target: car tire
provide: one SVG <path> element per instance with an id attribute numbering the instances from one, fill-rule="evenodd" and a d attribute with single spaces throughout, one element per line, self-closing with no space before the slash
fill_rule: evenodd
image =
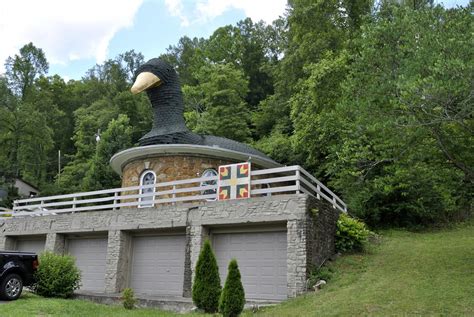
<path id="1" fill-rule="evenodd" d="M 19 298 L 22 292 L 23 285 L 23 281 L 21 277 L 17 274 L 12 273 L 14 274 L 8 274 L 5 278 L 0 281 L 0 299 L 7 300 L 15 300 Z"/>

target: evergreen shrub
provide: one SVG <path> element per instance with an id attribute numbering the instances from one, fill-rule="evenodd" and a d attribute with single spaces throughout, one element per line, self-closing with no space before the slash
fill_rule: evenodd
<path id="1" fill-rule="evenodd" d="M 136 300 L 134 296 L 134 292 L 133 289 L 129 288 L 125 288 L 122 296 L 123 304 L 124 308 L 130 310 L 134 308 L 135 306 Z"/>
<path id="2" fill-rule="evenodd" d="M 208 313 L 213 313 L 217 312 L 221 290 L 221 286 L 217 262 L 209 241 L 210 240 L 206 240 L 201 250 L 196 266 L 194 282 L 192 288 L 192 298 L 195 305 L 200 309 Z"/>
<path id="3" fill-rule="evenodd" d="M 239 316 L 243 310 L 245 302 L 245 294 L 243 286 L 241 280 L 241 276 L 236 259 L 232 259 L 229 264 L 227 277 L 225 283 L 224 289 L 223 289 L 219 303 L 219 312 L 225 317 L 232 317 Z"/>

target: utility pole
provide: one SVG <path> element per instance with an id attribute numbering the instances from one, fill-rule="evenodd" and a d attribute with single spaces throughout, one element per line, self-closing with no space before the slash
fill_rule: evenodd
<path id="1" fill-rule="evenodd" d="M 58 178 L 57 180 L 59 185 L 60 181 L 61 165 L 61 150 L 58 150 Z"/>

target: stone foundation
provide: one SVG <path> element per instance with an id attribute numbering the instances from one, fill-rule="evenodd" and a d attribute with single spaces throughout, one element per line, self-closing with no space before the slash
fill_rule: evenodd
<path id="1" fill-rule="evenodd" d="M 178 231 L 186 234 L 186 246 L 183 296 L 190 297 L 194 270 L 203 241 L 212 233 L 213 228 L 232 228 L 252 226 L 264 229 L 277 225 L 285 225 L 287 232 L 287 298 L 294 297 L 306 291 L 306 283 L 311 267 L 319 265 L 334 253 L 334 237 L 338 213 L 328 202 L 303 194 L 251 198 L 247 200 L 219 201 L 190 204 L 162 205 L 155 208 L 136 208 L 34 217 L 16 218 L 0 220 L 0 250 L 12 249 L 18 236 L 46 235 L 45 249 L 60 253 L 65 251 L 65 238 L 69 235 L 89 235 L 95 232 L 108 232 L 108 249 L 106 259 L 105 292 L 111 294 L 120 292 L 129 285 L 131 238 L 135 233 L 152 232 Z"/>

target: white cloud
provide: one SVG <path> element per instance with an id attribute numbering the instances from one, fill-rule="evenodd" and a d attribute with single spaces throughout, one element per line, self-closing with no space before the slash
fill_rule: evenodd
<path id="1" fill-rule="evenodd" d="M 10 1 L 0 1 L 0 71 L 3 67 L 3 63 L 8 56 L 13 56 L 25 44 L 32 42 L 36 46 L 42 48 L 45 52 L 49 62 L 55 64 L 65 64 L 70 61 L 85 58 L 95 58 L 97 62 L 101 62 L 107 58 L 108 45 L 116 32 L 123 28 L 132 26 L 134 17 L 143 1 L 144 0 L 85 0 L 77 1 L 55 0 L 18 0 Z"/>
<path id="2" fill-rule="evenodd" d="M 187 26 L 189 25 L 189 21 L 187 17 L 184 13 L 184 8 L 182 3 L 181 0 L 165 0 L 165 4 L 170 14 L 173 16 L 179 17 L 182 26 Z"/>
<path id="3" fill-rule="evenodd" d="M 284 13 L 287 1 L 285 0 L 208 0 L 198 3 L 197 8 L 200 18 L 206 20 L 214 18 L 222 14 L 230 8 L 242 9 L 247 17 L 249 17 L 254 21 L 264 20 L 265 22 L 270 23 Z"/>
<path id="4" fill-rule="evenodd" d="M 284 13 L 287 1 L 285 0 L 198 0 L 190 7 L 184 7 L 183 0 L 165 0 L 166 5 L 170 14 L 180 18 L 182 27 L 194 23 L 203 23 L 223 14 L 225 12 L 231 9 L 239 9 L 243 10 L 246 16 L 251 18 L 254 21 L 264 20 L 266 23 L 270 23 Z M 185 0 L 186 5 L 190 3 Z"/>

